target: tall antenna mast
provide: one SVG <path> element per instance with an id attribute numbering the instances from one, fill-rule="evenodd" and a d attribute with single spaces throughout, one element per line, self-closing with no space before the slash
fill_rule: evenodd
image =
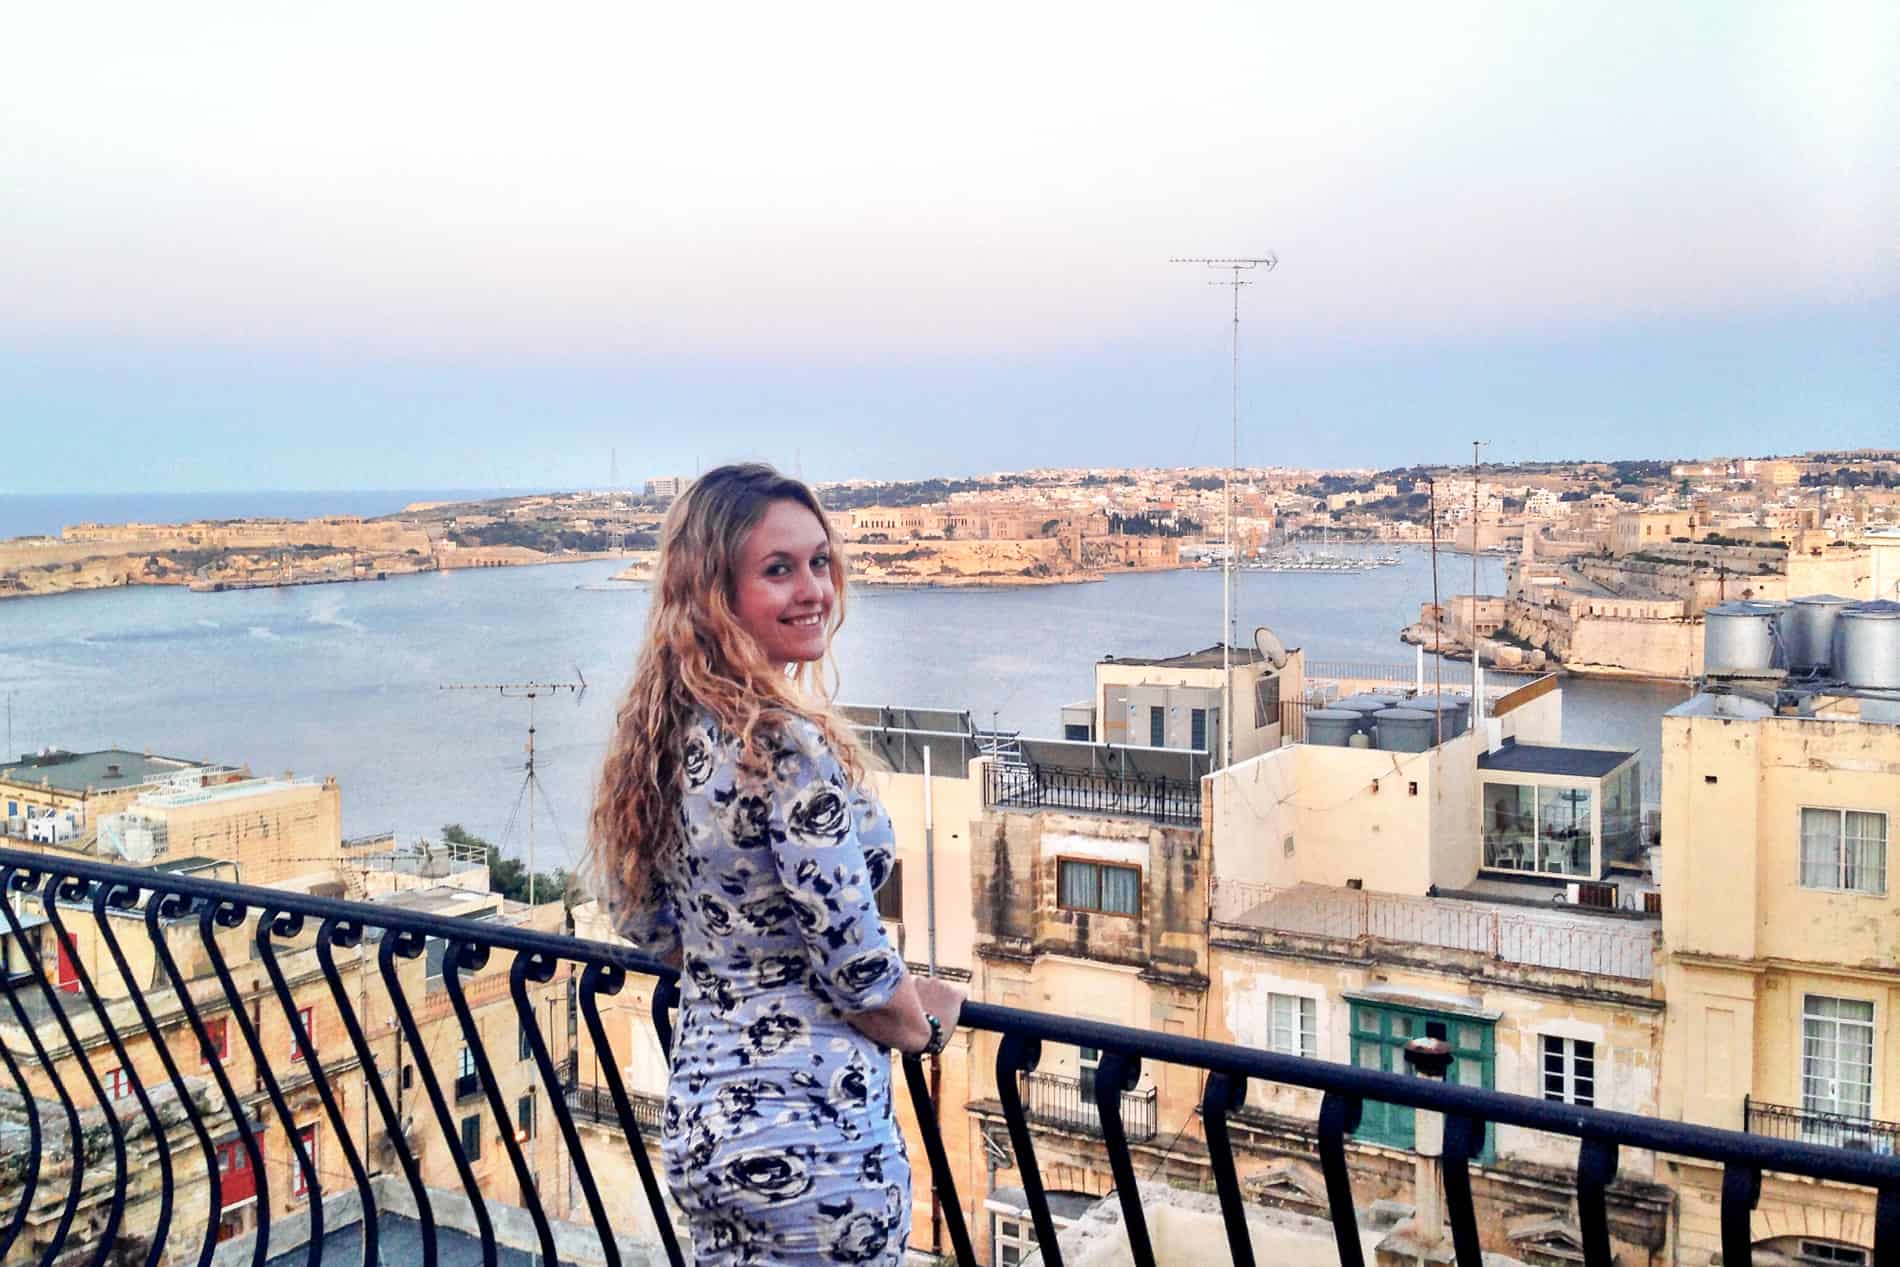
<path id="1" fill-rule="evenodd" d="M 535 739 L 535 701 L 539 695 L 568 691 L 575 692 L 577 704 L 588 685 L 576 667 L 576 681 L 571 683 L 544 682 L 534 681 L 518 683 L 456 683 L 440 685 L 440 690 L 494 691 L 504 698 L 527 699 L 529 706 L 529 721 L 527 733 L 525 771 L 522 792 L 526 796 L 528 805 L 527 830 L 528 847 L 527 851 L 528 897 L 530 906 L 536 905 L 535 834 L 536 791 L 546 792 L 540 787 L 536 766 Z"/>
<path id="2" fill-rule="evenodd" d="M 1472 672 L 1473 716 L 1482 718 L 1483 714 L 1483 702 L 1479 696 L 1480 653 L 1477 616 L 1479 593 L 1479 450 L 1487 445 L 1489 441 L 1473 440 L 1472 477 L 1472 586 L 1469 611 L 1472 660 Z"/>
<path id="3" fill-rule="evenodd" d="M 1265 257 L 1173 257 L 1170 261 L 1232 271 L 1228 280 L 1207 283 L 1232 288 L 1232 346 L 1231 361 L 1232 451 L 1223 483 L 1225 508 L 1223 574 L 1223 616 L 1221 637 L 1223 681 L 1221 732 L 1222 766 L 1232 765 L 1233 712 L 1231 646 L 1234 640 L 1235 608 L 1234 582 L 1235 550 L 1233 485 L 1238 462 L 1239 398 L 1238 394 L 1239 304 L 1241 287 L 1253 283 L 1242 275 L 1256 269 L 1272 271 L 1279 261 L 1273 253 Z"/>

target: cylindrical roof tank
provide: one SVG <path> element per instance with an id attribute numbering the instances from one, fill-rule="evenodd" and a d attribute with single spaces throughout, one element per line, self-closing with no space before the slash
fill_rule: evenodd
<path id="1" fill-rule="evenodd" d="M 1380 750 L 1398 752 L 1424 752 L 1433 748 L 1436 725 L 1434 713 L 1411 708 L 1390 708 L 1375 715 L 1375 744 Z"/>
<path id="2" fill-rule="evenodd" d="M 1774 668 L 1776 657 L 1776 607 L 1764 603 L 1730 602 L 1710 607 L 1705 611 L 1704 652 L 1705 672 L 1766 671 Z"/>
<path id="3" fill-rule="evenodd" d="M 1789 669 L 1793 672 L 1827 674 L 1833 662 L 1833 642 L 1839 612 L 1853 604 L 1854 600 L 1827 594 L 1793 597 L 1779 623 L 1778 630 Z"/>
<path id="4" fill-rule="evenodd" d="M 1374 713 L 1396 706 L 1399 702 L 1397 697 L 1372 693 L 1361 693 L 1345 697 L 1333 703 L 1331 707 L 1337 709 L 1345 709 L 1365 713 Z"/>
<path id="5" fill-rule="evenodd" d="M 1469 719 L 1469 701 L 1463 697 L 1448 695 L 1422 695 L 1406 702 L 1404 707 L 1439 715 L 1442 719 L 1442 739 L 1449 740 L 1465 732 Z"/>
<path id="6" fill-rule="evenodd" d="M 1362 714 L 1352 710 L 1336 709 L 1313 709 L 1305 714 L 1306 743 L 1324 746 L 1348 746 L 1351 738 L 1361 728 Z"/>
<path id="7" fill-rule="evenodd" d="M 1900 690 L 1900 603 L 1877 600 L 1853 604 L 1840 612 L 1835 625 L 1834 664 L 1835 676 L 1855 687 L 1874 690 Z"/>

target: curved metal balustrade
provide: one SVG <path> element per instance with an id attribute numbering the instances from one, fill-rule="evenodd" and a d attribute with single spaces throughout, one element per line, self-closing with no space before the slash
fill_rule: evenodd
<path id="1" fill-rule="evenodd" d="M 129 1106 L 104 1114 L 104 1129 L 82 1132 L 74 1076 L 98 1105 L 133 1098 L 150 1131 L 161 1175 L 159 1207 L 144 1263 L 212 1261 L 221 1170 L 213 1126 L 235 1131 L 255 1187 L 260 1225 L 269 1223 L 269 1180 L 258 1142 L 261 1130 L 281 1128 L 304 1172 L 314 1170 L 285 1097 L 286 1072 L 260 1039 L 261 1014 L 233 1005 L 227 1015 L 256 1064 L 268 1104 L 259 1121 L 225 1069 L 214 1030 L 173 945 L 175 936 L 202 957 L 226 1004 L 242 998 L 217 932 L 250 927 L 254 956 L 300 1052 L 315 1051 L 282 966 L 288 948 L 310 938 L 381 1129 L 386 1132 L 422 1238 L 421 1267 L 436 1267 L 443 1228 L 378 1059 L 335 962 L 339 948 L 371 953 L 393 1017 L 409 1044 L 419 1044 L 417 1009 L 396 968 L 444 940 L 441 979 L 546 1264 L 560 1262 L 551 1228 L 471 1013 L 466 979 L 497 955 L 510 955 L 507 990 L 607 1263 L 619 1264 L 614 1218 L 577 1132 L 576 1115 L 618 1124 L 668 1259 L 684 1263 L 646 1147 L 656 1116 L 628 1090 L 612 1061 L 600 1062 L 598 1086 L 578 1094 L 552 1055 L 527 987 L 577 968 L 576 1007 L 598 1051 L 611 1050 L 600 1007 L 636 973 L 657 977 L 651 1015 L 663 1046 L 670 1046 L 677 982 L 659 965 L 623 948 L 532 930 L 72 859 L 0 850 L 0 920 L 20 944 L 41 914 L 56 939 L 91 920 L 130 997 L 104 1000 L 81 963 L 51 981 L 38 959 L 8 964 L 0 989 L 25 1051 L 0 1043 L 7 1079 L 30 1103 L 38 1073 L 81 1151 L 58 1192 L 40 1112 L 25 1112 L 25 1146 L 11 1191 L 0 1190 L 0 1260 L 9 1261 L 32 1211 L 54 1224 L 41 1259 L 102 1264 L 117 1253 L 122 1202 L 108 1202 L 104 1225 L 69 1243 L 83 1184 L 127 1184 Z M 1135 1263 L 1155 1262 L 1130 1143 L 1143 1127 L 1123 1117 L 1144 1066 L 1179 1065 L 1205 1072 L 1201 1122 L 1234 1263 L 1252 1267 L 1242 1193 L 1227 1125 L 1253 1078 L 1322 1091 L 1316 1142 L 1342 1267 L 1364 1267 L 1345 1147 L 1364 1101 L 1381 1101 L 1444 1114 L 1444 1193 L 1458 1263 L 1481 1267 L 1470 1163 L 1481 1153 L 1487 1124 L 1510 1124 L 1578 1139 L 1577 1204 L 1587 1263 L 1611 1267 L 1606 1195 L 1624 1147 L 1696 1159 L 1724 1167 L 1721 1221 L 1725 1264 L 1750 1262 L 1750 1216 L 1765 1171 L 1863 1186 L 1878 1191 L 1875 1261 L 1900 1264 L 1900 1158 L 1596 1110 L 1170 1035 L 973 1003 L 963 1024 L 997 1035 L 996 1088 L 1045 1264 L 1060 1267 L 1060 1250 L 1022 1089 L 1046 1042 L 1098 1048 L 1092 1104 Z M 390 1180 L 371 1173 L 325 1069 L 313 1058 L 295 1071 L 311 1078 L 363 1212 L 361 1262 L 377 1262 L 377 1194 Z M 902 1061 L 955 1260 L 977 1262 L 919 1060 Z M 418 1059 L 418 1080 L 473 1212 L 483 1262 L 498 1262 L 496 1231 L 462 1143 L 441 1074 Z M 142 1083 L 125 1044 L 139 1033 L 164 1034 L 155 1009 L 188 1025 L 217 1094 L 195 1096 L 167 1043 L 152 1043 L 169 1087 Z M 100 1051 L 86 1052 L 74 1018 L 90 1011 L 130 1087 L 109 1094 Z M 180 1211 L 176 1176 L 203 1174 L 208 1210 Z M 308 1201 L 308 1263 L 323 1262 L 325 1202 Z M 156 959 L 147 989 L 132 969 L 127 943 Z M 171 1243 L 202 1216 L 198 1244 Z M 261 1225 L 250 1262 L 263 1267 L 267 1242 Z"/>

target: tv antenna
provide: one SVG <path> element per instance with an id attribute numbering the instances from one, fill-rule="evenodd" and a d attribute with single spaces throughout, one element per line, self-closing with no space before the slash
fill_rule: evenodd
<path id="1" fill-rule="evenodd" d="M 1225 509 L 1224 531 L 1222 652 L 1223 686 L 1221 732 L 1222 766 L 1231 765 L 1233 718 L 1231 646 L 1235 637 L 1235 546 L 1233 485 L 1238 462 L 1238 362 L 1241 288 L 1254 283 L 1244 275 L 1255 270 L 1271 271 L 1278 265 L 1278 257 L 1271 252 L 1264 257 L 1172 257 L 1170 263 L 1199 264 L 1211 269 L 1229 270 L 1231 277 L 1207 284 L 1230 287 L 1233 295 L 1231 396 L 1232 410 L 1231 430 L 1232 446 L 1231 459 L 1223 482 Z"/>
<path id="2" fill-rule="evenodd" d="M 588 685 L 577 666 L 574 682 L 464 683 L 443 684 L 438 688 L 445 691 L 494 691 L 503 698 L 527 700 L 529 713 L 524 778 L 514 806 L 517 814 L 524 796 L 527 801 L 527 861 L 529 906 L 536 905 L 535 838 L 536 792 L 546 801 L 546 792 L 538 780 L 535 743 L 535 705 L 538 697 L 566 691 L 574 692 L 577 706 Z M 515 816 L 512 812 L 508 823 L 511 829 Z"/>

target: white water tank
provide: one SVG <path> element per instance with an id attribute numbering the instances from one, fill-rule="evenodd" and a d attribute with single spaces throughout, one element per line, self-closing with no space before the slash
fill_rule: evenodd
<path id="1" fill-rule="evenodd" d="M 1765 672 L 1775 667 L 1777 656 L 1776 618 L 1779 613 L 1775 605 L 1751 602 L 1727 602 L 1708 608 L 1704 614 L 1704 666 L 1707 673 L 1738 672 Z"/>
<path id="2" fill-rule="evenodd" d="M 1840 612 L 1835 625 L 1834 676 L 1854 687 L 1873 690 L 1900 690 L 1900 603 L 1878 600 L 1851 605 Z"/>
<path id="3" fill-rule="evenodd" d="M 1793 672 L 1827 675 L 1833 663 L 1833 646 L 1838 616 L 1843 609 L 1853 605 L 1854 600 L 1823 594 L 1792 598 L 1781 619 L 1778 628 L 1788 667 Z"/>

